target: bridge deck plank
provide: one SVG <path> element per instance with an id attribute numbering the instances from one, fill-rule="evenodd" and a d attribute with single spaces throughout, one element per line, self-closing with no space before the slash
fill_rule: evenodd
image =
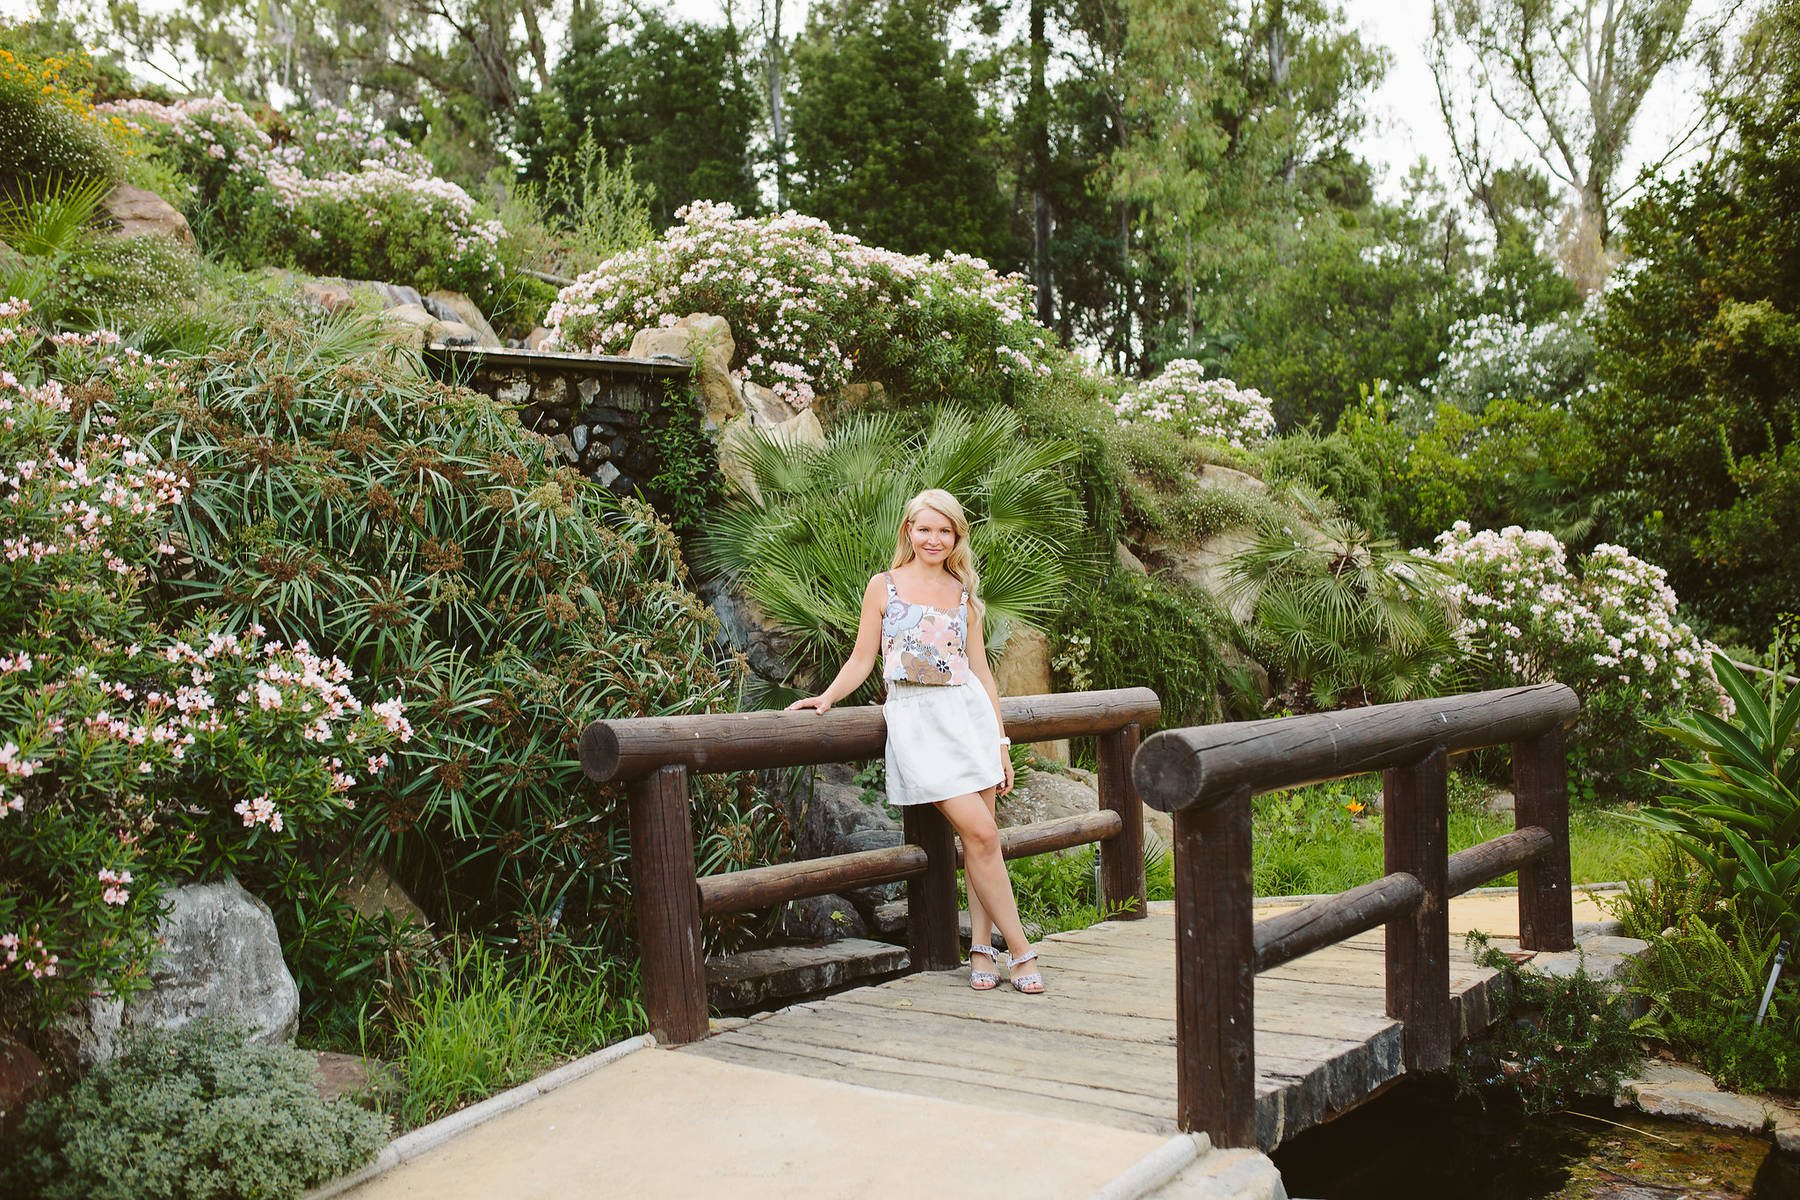
<path id="1" fill-rule="evenodd" d="M 1154 1132 L 1175 1131 L 1174 923 L 1171 915 L 1154 913 L 1144 920 L 1107 923 L 1046 938 L 1047 996 L 970 992 L 966 970 L 914 974 L 770 1013 L 685 1048 L 686 1052 L 807 1076 Z M 1258 975 L 1255 994 L 1258 1138 L 1267 1148 L 1356 1104 L 1402 1073 L 1402 1028 L 1385 1013 L 1383 934 L 1378 929 Z M 1459 1037 L 1479 1032 L 1486 1025 L 1491 971 L 1476 967 L 1459 940 L 1451 952 L 1453 1007 Z"/>

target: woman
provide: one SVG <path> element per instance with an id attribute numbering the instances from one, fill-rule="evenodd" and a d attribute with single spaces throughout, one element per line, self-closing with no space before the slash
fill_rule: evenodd
<path id="1" fill-rule="evenodd" d="M 905 509 L 890 570 L 870 578 L 863 597 L 857 639 L 850 657 L 825 691 L 788 706 L 824 712 L 859 686 L 879 659 L 889 694 L 884 705 L 888 799 L 896 805 L 932 803 L 946 816 L 962 841 L 972 931 L 970 987 L 984 992 L 999 985 L 997 950 L 983 943 L 996 924 L 1009 947 L 1010 982 L 1015 990 L 1032 995 L 1045 991 L 1040 972 L 1020 973 L 1019 967 L 1037 957 L 1020 924 L 1010 880 L 1001 854 L 995 814 L 996 795 L 1012 790 L 1011 740 L 1003 735 L 998 693 L 982 645 L 979 580 L 968 542 L 969 525 L 960 503 L 949 492 L 931 488 L 914 496 Z"/>

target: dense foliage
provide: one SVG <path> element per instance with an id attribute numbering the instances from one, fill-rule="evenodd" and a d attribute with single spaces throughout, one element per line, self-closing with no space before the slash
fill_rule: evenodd
<path id="1" fill-rule="evenodd" d="M 1732 141 L 1717 161 L 1678 178 L 1658 180 L 1624 216 L 1624 237 L 1637 258 L 1606 299 L 1596 335 L 1604 384 L 1592 404 L 1600 486 L 1616 492 L 1636 544 L 1668 568 L 1675 583 L 1710 619 L 1740 628 L 1758 644 L 1800 590 L 1800 408 L 1800 277 L 1789 267 L 1800 252 L 1800 148 L 1793 136 L 1800 109 L 1800 5 L 1775 5 L 1771 17 L 1786 45 L 1760 89 L 1730 104 Z"/>
<path id="2" fill-rule="evenodd" d="M 324 1102 L 316 1091 L 314 1056 L 288 1048 L 247 1044 L 243 1029 L 201 1023 L 175 1033 L 150 1031 L 129 1038 L 120 1054 L 62 1094 L 32 1103 L 0 1158 L 0 1184 L 11 1194 L 54 1200 L 232 1200 L 239 1197 L 290 1200 L 369 1161 L 385 1141 L 386 1120 L 348 1101 Z"/>
<path id="3" fill-rule="evenodd" d="M 1125 392 L 1115 404 L 1115 411 L 1124 421 L 1166 424 L 1189 437 L 1219 441 L 1240 449 L 1265 442 L 1274 434 L 1275 422 L 1269 400 L 1253 389 L 1240 388 L 1229 379 L 1207 378 L 1201 364 L 1192 359 L 1176 359 L 1167 364 L 1160 375 Z"/>

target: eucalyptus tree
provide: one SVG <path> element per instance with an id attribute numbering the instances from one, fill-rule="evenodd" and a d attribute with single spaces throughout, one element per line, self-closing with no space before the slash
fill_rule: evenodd
<path id="1" fill-rule="evenodd" d="M 1693 0 L 1435 0 L 1429 57 L 1458 165 L 1472 192 L 1485 187 L 1496 167 L 1497 133 L 1482 122 L 1495 119 L 1525 140 L 1546 171 L 1575 194 L 1578 218 L 1604 251 L 1612 241 L 1614 209 L 1632 186 L 1621 177 L 1635 124 L 1655 81 L 1672 65 L 1699 59 L 1716 71 L 1723 69 L 1722 34 L 1742 0 L 1726 0 L 1710 19 L 1692 20 Z M 1703 129 L 1707 109 L 1689 126 L 1674 130 L 1648 168 L 1654 171 L 1687 149 Z"/>

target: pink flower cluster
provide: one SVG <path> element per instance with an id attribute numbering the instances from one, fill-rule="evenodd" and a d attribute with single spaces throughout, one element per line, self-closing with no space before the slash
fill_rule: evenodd
<path id="1" fill-rule="evenodd" d="M 1042 331 L 1028 317 L 1030 289 L 1020 276 L 1000 276 L 981 260 L 953 253 L 937 260 L 871 247 L 817 219 L 790 212 L 763 218 L 739 218 L 731 205 L 697 201 L 677 211 L 678 223 L 656 242 L 610 259 L 562 290 L 545 319 L 552 336 L 546 347 L 623 354 L 637 329 L 666 323 L 696 310 L 726 314 L 744 351 L 743 377 L 768 387 L 797 409 L 852 380 L 857 362 L 843 347 L 912 327 L 929 314 L 966 330 L 984 324 L 997 347 L 991 367 L 1002 373 L 1050 373 L 1026 348 L 1043 349 Z M 952 338 L 950 328 L 934 331 L 941 341 Z"/>
<path id="2" fill-rule="evenodd" d="M 1266 442 L 1275 435 L 1276 425 L 1269 400 L 1255 389 L 1241 388 L 1230 379 L 1207 379 L 1201 364 L 1188 358 L 1169 361 L 1161 375 L 1125 392 L 1114 404 L 1114 411 L 1123 421 L 1169 423 L 1189 436 L 1220 441 L 1243 450 Z"/>
<path id="3" fill-rule="evenodd" d="M 59 956 L 47 952 L 44 942 L 34 934 L 26 936 L 16 932 L 0 934 L 0 974 L 15 968 L 38 979 L 56 976 Z"/>
<path id="4" fill-rule="evenodd" d="M 128 902 L 130 895 L 128 887 L 133 881 L 133 875 L 129 870 L 116 872 L 110 869 L 102 868 L 97 873 L 98 880 L 104 887 L 102 902 L 109 905 L 122 906 Z"/>
<path id="5" fill-rule="evenodd" d="M 284 820 L 280 811 L 275 807 L 268 793 L 264 792 L 253 800 L 238 802 L 233 811 L 239 814 L 245 828 L 253 828 L 260 824 L 265 825 L 273 832 L 280 833 L 284 828 Z"/>
<path id="6" fill-rule="evenodd" d="M 105 433 L 89 440 L 80 459 L 71 459 L 53 451 L 15 461 L 10 472 L 0 469 L 0 554 L 9 562 L 41 563 L 55 557 L 100 555 L 108 570 L 123 577 L 136 569 L 121 556 L 116 531 L 126 520 L 140 521 L 182 502 L 186 489 L 179 475 L 154 465 L 125 438 Z M 32 392 L 21 393 L 28 403 L 64 412 L 67 400 L 55 380 Z M 0 394 L 0 405 L 11 398 Z"/>

